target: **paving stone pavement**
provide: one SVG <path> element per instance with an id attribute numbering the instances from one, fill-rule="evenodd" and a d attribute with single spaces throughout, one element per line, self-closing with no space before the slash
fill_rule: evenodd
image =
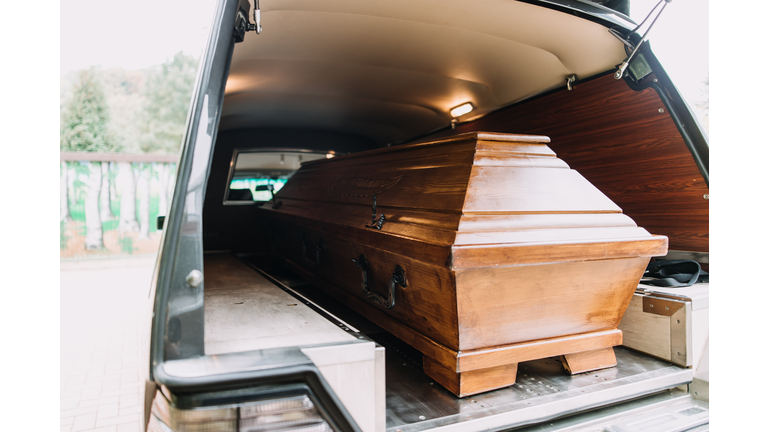
<path id="1" fill-rule="evenodd" d="M 139 388 L 140 384 L 139 366 L 145 364 L 139 359 L 140 323 L 147 300 L 155 260 L 153 256 L 66 262 L 61 262 L 60 281 L 61 321 L 60 382 L 60 432 L 98 431 L 103 432 L 140 432 Z"/>

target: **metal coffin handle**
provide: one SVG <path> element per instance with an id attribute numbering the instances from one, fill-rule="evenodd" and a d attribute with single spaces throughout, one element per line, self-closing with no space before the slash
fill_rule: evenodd
<path id="1" fill-rule="evenodd" d="M 400 266 L 396 264 L 395 269 L 389 282 L 388 291 L 386 297 L 370 289 L 368 285 L 368 274 L 370 270 L 369 264 L 362 252 L 357 259 L 351 259 L 361 269 L 362 275 L 361 285 L 364 297 L 372 302 L 390 310 L 395 306 L 396 290 L 396 285 L 403 287 L 407 287 L 407 280 L 405 270 Z"/>

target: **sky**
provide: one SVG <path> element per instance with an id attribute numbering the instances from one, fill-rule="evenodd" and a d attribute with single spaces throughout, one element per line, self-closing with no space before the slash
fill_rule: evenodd
<path id="1" fill-rule="evenodd" d="M 94 0 L 60 0 L 60 72 L 62 76 L 71 71 L 98 65 L 104 68 L 119 67 L 129 70 L 139 69 L 162 63 L 179 51 L 198 56 L 202 53 L 216 6 L 215 0 L 133 0 L 129 2 Z"/>
<path id="2" fill-rule="evenodd" d="M 197 56 L 202 53 L 216 4 L 215 0 L 135 0 L 129 3 L 98 0 L 61 0 L 60 31 L 61 41 L 60 74 L 64 75 L 70 71 L 99 65 L 103 68 L 120 67 L 130 70 L 143 68 L 164 62 L 180 50 Z M 649 37 L 651 45 L 675 84 L 689 102 L 700 99 L 701 82 L 706 78 L 709 68 L 708 2 L 700 0 L 676 0 L 669 4 L 655 25 Z M 631 16 L 639 23 L 658 0 L 631 0 Z"/>
<path id="3" fill-rule="evenodd" d="M 648 39 L 655 54 L 679 91 L 691 106 L 702 99 L 701 88 L 709 73 L 709 5 L 707 0 L 675 0 L 668 4 L 649 33 Z M 639 24 L 659 0 L 630 0 L 630 17 Z"/>

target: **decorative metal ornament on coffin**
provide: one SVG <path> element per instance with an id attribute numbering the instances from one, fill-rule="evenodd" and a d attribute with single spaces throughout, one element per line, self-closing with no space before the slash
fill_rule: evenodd
<path id="1" fill-rule="evenodd" d="M 368 228 L 373 228 L 381 230 L 382 227 L 385 220 L 385 217 L 383 213 L 379 215 L 377 220 L 376 212 L 377 206 L 376 199 L 376 195 L 373 195 L 372 200 L 372 213 L 370 225 L 366 224 L 365 227 Z"/>
<path id="2" fill-rule="evenodd" d="M 397 146 L 304 163 L 279 192 L 283 205 L 274 209 L 266 206 L 255 209 L 261 227 L 272 227 L 285 235 L 275 252 L 293 271 L 423 353 L 425 373 L 460 397 L 513 385 L 518 362 L 560 356 L 572 372 L 614 366 L 613 346 L 622 344 L 622 332 L 617 328 L 651 256 L 665 255 L 668 238 L 649 234 L 577 172 L 573 170 L 548 147 L 549 137 L 475 132 L 433 141 Z M 385 192 L 387 206 L 386 219 L 376 204 Z M 319 244 L 323 244 L 321 264 Z"/>

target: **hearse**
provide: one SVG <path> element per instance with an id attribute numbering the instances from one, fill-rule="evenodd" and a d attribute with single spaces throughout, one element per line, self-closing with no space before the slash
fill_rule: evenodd
<path id="1" fill-rule="evenodd" d="M 526 431 L 703 431 L 709 428 L 708 284 L 709 218 L 708 138 L 651 49 L 647 34 L 669 1 L 662 0 L 639 25 L 627 16 L 628 3 L 573 0 L 386 1 L 220 0 L 201 62 L 187 120 L 170 213 L 157 222 L 164 232 L 146 309 L 142 431 L 351 431 L 380 432 L 521 430 Z"/>

